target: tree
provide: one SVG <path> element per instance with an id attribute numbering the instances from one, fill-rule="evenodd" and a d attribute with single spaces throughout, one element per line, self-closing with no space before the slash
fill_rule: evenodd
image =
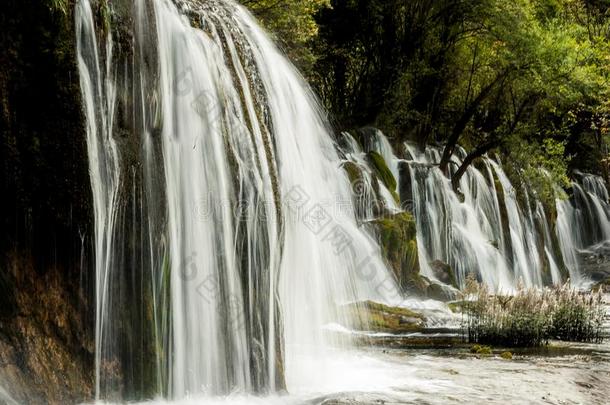
<path id="1" fill-rule="evenodd" d="M 340 129 L 369 125 L 380 127 L 397 145 L 408 139 L 422 145 L 437 141 L 445 146 L 439 166 L 457 188 L 468 166 L 487 153 L 496 150 L 507 156 L 515 149 L 533 148 L 545 167 L 559 155 L 547 153 L 549 144 L 564 144 L 565 162 L 554 167 L 581 167 L 591 171 L 602 171 L 601 163 L 607 156 L 609 109 L 610 17 L 610 0 L 518 0 L 511 2 L 500 0 L 331 0 L 328 4 L 320 1 L 306 12 L 309 35 L 300 44 L 308 43 L 312 67 L 307 74 Z M 286 38 L 303 29 L 291 22 L 293 13 L 304 13 L 289 0 L 249 1 L 245 4 L 258 3 L 252 9 Z M 450 164 L 457 144 L 469 151 L 459 167 Z M 266 3 L 275 6 L 272 12 L 263 7 Z"/>
<path id="2" fill-rule="evenodd" d="M 314 19 L 315 14 L 330 5 L 330 0 L 242 0 L 243 5 L 247 6 L 272 34 L 292 61 L 307 75 L 311 73 L 311 69 L 316 59 L 309 43 L 318 35 L 318 26 Z"/>

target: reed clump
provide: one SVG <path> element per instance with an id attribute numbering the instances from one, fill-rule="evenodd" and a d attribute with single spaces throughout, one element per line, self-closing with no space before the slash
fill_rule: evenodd
<path id="1" fill-rule="evenodd" d="M 467 298 L 463 305 L 464 315 L 463 328 L 469 342 L 474 343 L 510 347 L 536 347 L 548 344 L 549 340 L 558 340 L 578 342 L 601 342 L 603 338 L 603 328 L 604 312 L 601 292 L 583 292 L 575 290 L 567 284 L 560 287 L 537 289 L 520 286 L 513 295 L 492 295 L 487 287 L 478 283 L 474 279 L 469 277 L 465 291 Z"/>

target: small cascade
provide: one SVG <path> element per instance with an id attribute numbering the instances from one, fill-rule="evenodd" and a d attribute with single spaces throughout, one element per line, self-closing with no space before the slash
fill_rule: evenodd
<path id="1" fill-rule="evenodd" d="M 386 303 L 400 297 L 373 238 L 357 223 L 349 179 L 343 170 L 325 118 L 309 88 L 244 8 L 231 1 L 135 0 L 123 11 L 129 17 L 96 22 L 97 15 L 113 15 L 108 2 L 78 1 L 75 12 L 79 70 L 87 124 L 89 165 L 94 198 L 96 266 L 96 398 L 122 400 L 162 397 L 174 399 L 246 393 L 269 393 L 282 390 L 297 391 L 304 385 L 329 381 L 334 350 L 351 344 L 347 338 L 327 331 L 328 325 L 339 324 L 349 327 L 352 319 L 341 306 L 370 299 Z"/>
<path id="2" fill-rule="evenodd" d="M 502 226 L 506 221 L 502 216 L 492 174 L 497 168 L 487 161 L 483 172 L 471 166 L 462 178 L 460 184 L 462 197 L 455 193 L 449 181 L 436 165 L 440 162 L 441 153 L 440 149 L 430 147 L 420 152 L 414 145 L 406 145 L 407 157 L 406 163 L 409 169 L 412 192 L 413 208 L 417 223 L 421 270 L 429 268 L 428 263 L 433 260 L 440 260 L 448 264 L 455 270 L 459 285 L 464 285 L 467 275 L 472 272 L 483 282 L 496 290 L 509 290 L 514 286 L 515 280 L 510 264 L 506 259 L 506 236 L 502 231 Z M 452 158 L 454 164 L 459 166 L 465 153 L 461 150 Z"/>
<path id="3" fill-rule="evenodd" d="M 397 161 L 393 155 L 393 151 L 386 137 L 380 132 L 374 139 L 381 139 L 380 143 L 374 143 L 363 148 L 360 144 L 350 133 L 343 132 L 339 144 L 339 148 L 345 160 L 344 167 L 349 173 L 353 170 L 347 165 L 355 165 L 354 170 L 358 176 L 352 175 L 350 179 L 356 207 L 359 218 L 365 221 L 376 218 L 386 213 L 395 213 L 401 211 L 396 190 L 391 191 L 383 181 L 379 181 L 375 175 L 374 162 L 370 162 L 370 151 L 377 152 L 391 171 L 394 180 L 398 179 L 397 166 Z"/>
<path id="4" fill-rule="evenodd" d="M 607 189 L 604 180 L 599 176 L 577 172 L 572 187 L 572 194 L 569 199 L 557 201 L 557 209 L 558 213 L 556 230 L 561 249 L 561 254 L 572 279 L 576 281 L 582 281 L 583 255 L 595 253 L 610 242 L 610 202 Z"/>
<path id="5" fill-rule="evenodd" d="M 435 277 L 430 265 L 434 260 L 449 264 L 455 272 L 458 283 L 463 286 L 469 272 L 494 291 L 512 291 L 520 283 L 528 287 L 562 284 L 569 278 L 573 284 L 579 285 L 586 279 L 581 266 L 583 253 L 592 253 L 599 244 L 610 240 L 608 192 L 602 177 L 576 172 L 570 199 L 558 199 L 555 207 L 546 207 L 531 191 L 516 189 L 506 174 L 500 161 L 485 157 L 476 164 L 469 166 L 459 183 L 459 193 L 454 190 L 449 180 L 438 168 L 442 152 L 441 148 L 429 146 L 423 150 L 412 144 L 404 144 L 404 159 L 399 158 L 393 151 L 387 138 L 379 131 L 367 130 L 367 137 L 361 136 L 360 143 L 349 134 L 343 136 L 344 151 L 350 160 L 365 164 L 360 157 L 365 152 L 374 151 L 383 156 L 399 182 L 402 207 L 413 212 L 417 223 L 417 238 L 421 273 L 430 279 Z M 450 171 L 455 171 L 461 164 L 467 153 L 459 147 L 451 160 Z"/>

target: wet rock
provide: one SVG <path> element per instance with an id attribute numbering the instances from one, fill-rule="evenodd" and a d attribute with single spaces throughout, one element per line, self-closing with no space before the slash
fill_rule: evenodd
<path id="1" fill-rule="evenodd" d="M 403 161 L 399 161 L 398 166 L 399 177 L 398 182 L 398 190 L 401 206 L 405 211 L 413 212 L 413 195 L 411 178 L 411 174 L 409 164 Z"/>
<path id="2" fill-rule="evenodd" d="M 359 128 L 351 132 L 352 136 L 358 141 L 365 151 L 369 151 L 373 148 L 375 140 L 376 140 L 378 135 L 379 129 L 374 127 L 368 126 L 366 127 Z"/>
<path id="3" fill-rule="evenodd" d="M 425 317 L 420 314 L 406 308 L 392 307 L 371 301 L 361 302 L 347 305 L 342 308 L 354 322 L 354 327 L 360 330 L 393 333 L 400 333 L 420 331 L 425 325 Z"/>
<path id="4" fill-rule="evenodd" d="M 396 398 L 386 394 L 370 393 L 343 393 L 341 394 L 337 394 L 321 398 L 317 398 L 311 402 L 312 404 L 329 405 L 391 405 L 405 403 L 402 399 Z"/>
<path id="5" fill-rule="evenodd" d="M 68 404 L 92 399 L 93 342 L 90 303 L 84 300 L 79 280 L 86 284 L 94 278 L 85 273 L 91 247 L 92 213 L 91 189 L 89 178 L 85 129 L 75 51 L 74 0 L 26 2 L 11 1 L 3 3 L 0 42 L 0 167 L 0 192 L 9 208 L 0 213 L 0 384 L 17 403 Z"/>
<path id="6" fill-rule="evenodd" d="M 449 266 L 441 262 L 435 263 L 438 275 L 434 274 L 440 281 L 430 279 L 420 274 L 419 260 L 416 236 L 416 227 L 414 217 L 409 213 L 403 212 L 370 222 L 378 236 L 383 255 L 389 266 L 393 271 L 399 286 L 404 293 L 417 296 L 426 299 L 433 299 L 441 301 L 455 301 L 459 296 L 459 291 L 454 287 L 456 283 L 453 272 Z"/>
<path id="7" fill-rule="evenodd" d="M 450 265 L 446 263 L 439 260 L 435 260 L 430 263 L 429 264 L 435 278 L 445 284 L 457 287 L 457 283 L 454 271 L 453 270 Z"/>
<path id="8" fill-rule="evenodd" d="M 439 283 L 433 280 L 425 279 L 430 283 L 424 292 L 425 299 L 427 298 L 445 302 L 456 301 L 460 296 L 460 292 L 455 287 L 448 285 Z"/>
<path id="9" fill-rule="evenodd" d="M 603 242 L 580 251 L 581 269 L 582 273 L 590 278 L 593 282 L 602 282 L 607 279 L 610 279 L 610 241 Z"/>
<path id="10" fill-rule="evenodd" d="M 86 314 L 82 310 L 88 306 L 83 298 L 79 298 L 79 286 L 66 280 L 56 268 L 43 275 L 37 274 L 33 268 L 31 259 L 23 255 L 12 254 L 6 261 L 6 277 L 13 290 L 13 305 L 17 311 L 13 316 L 0 318 L 0 380 L 10 395 L 19 403 L 40 404 L 59 404 L 74 403 L 90 400 L 93 395 L 93 332 Z"/>
<path id="11" fill-rule="evenodd" d="M 477 344 L 475 344 L 470 348 L 470 352 L 473 354 L 482 355 L 491 355 L 492 353 L 491 347 Z"/>
<path id="12" fill-rule="evenodd" d="M 501 358 L 507 360 L 512 360 L 513 358 L 513 354 L 511 352 L 507 351 L 503 352 L 500 355 Z"/>
<path id="13" fill-rule="evenodd" d="M 395 193 L 397 185 L 396 179 L 395 179 L 384 158 L 377 152 L 372 151 L 367 154 L 367 159 L 374 171 L 378 177 L 391 192 Z"/>
<path id="14" fill-rule="evenodd" d="M 370 222 L 378 236 L 383 255 L 393 272 L 403 292 L 419 284 L 416 279 L 419 277 L 419 263 L 416 236 L 415 220 L 411 214 L 407 213 L 399 213 Z"/>

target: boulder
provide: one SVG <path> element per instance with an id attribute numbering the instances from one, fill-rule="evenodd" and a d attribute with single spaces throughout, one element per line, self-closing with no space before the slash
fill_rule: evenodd
<path id="1" fill-rule="evenodd" d="M 581 272 L 595 282 L 600 282 L 610 278 L 610 241 L 606 241 L 592 246 L 579 252 L 581 263 Z"/>
<path id="2" fill-rule="evenodd" d="M 425 325 L 425 316 L 406 308 L 394 307 L 371 301 L 366 301 L 346 305 L 341 308 L 354 322 L 353 325 L 356 329 L 376 332 L 397 333 L 413 332 L 421 330 Z"/>
<path id="3" fill-rule="evenodd" d="M 407 290 L 413 279 L 419 275 L 419 262 L 416 235 L 415 220 L 411 214 L 403 212 L 372 221 L 372 225 L 377 235 L 383 255 L 389 266 L 393 271 L 398 283 L 403 290 Z"/>
<path id="4" fill-rule="evenodd" d="M 395 193 L 397 185 L 396 179 L 395 179 L 384 158 L 377 152 L 372 151 L 367 154 L 367 159 L 371 167 L 377 176 L 392 193 Z"/>
<path id="5" fill-rule="evenodd" d="M 435 278 L 439 281 L 447 285 L 450 285 L 457 288 L 458 286 L 454 271 L 453 270 L 450 265 L 446 263 L 439 260 L 434 260 L 429 264 Z"/>

